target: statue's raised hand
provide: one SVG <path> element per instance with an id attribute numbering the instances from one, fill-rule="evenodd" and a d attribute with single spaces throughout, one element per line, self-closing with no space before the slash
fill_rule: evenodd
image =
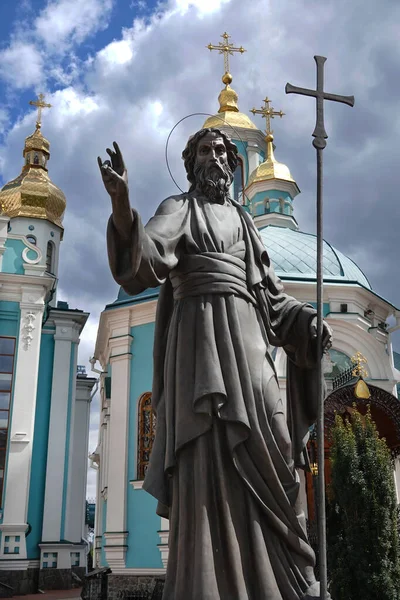
<path id="1" fill-rule="evenodd" d="M 133 216 L 129 200 L 128 179 L 127 172 L 121 152 L 117 143 L 113 141 L 114 151 L 107 147 L 106 151 L 110 159 L 103 162 L 100 157 L 97 158 L 104 185 L 111 198 L 112 204 L 114 225 L 119 233 L 123 238 L 128 238 L 131 233 L 133 221 Z"/>

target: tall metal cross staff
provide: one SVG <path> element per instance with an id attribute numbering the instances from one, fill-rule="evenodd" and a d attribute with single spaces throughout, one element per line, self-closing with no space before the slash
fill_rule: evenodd
<path id="1" fill-rule="evenodd" d="M 314 139 L 312 143 L 317 152 L 317 347 L 322 355 L 323 309 L 323 168 L 323 157 L 322 152 L 326 145 L 327 134 L 324 125 L 324 100 L 329 100 L 344 103 L 354 107 L 354 96 L 342 96 L 324 92 L 324 64 L 327 59 L 321 56 L 314 56 L 317 67 L 317 89 L 313 90 L 297 87 L 287 83 L 285 89 L 286 93 L 293 93 L 316 98 L 316 125 L 312 135 Z M 319 500 L 318 523 L 319 558 L 320 578 L 320 600 L 327 600 L 327 574 L 326 541 L 325 490 L 324 458 L 324 382 L 321 359 L 318 363 L 319 390 L 317 428 L 318 460 L 318 488 Z"/>

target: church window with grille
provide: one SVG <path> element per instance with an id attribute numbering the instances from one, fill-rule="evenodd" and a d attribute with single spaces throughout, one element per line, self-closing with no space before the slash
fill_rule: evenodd
<path id="1" fill-rule="evenodd" d="M 148 466 L 151 452 L 154 441 L 155 433 L 156 421 L 151 402 L 151 392 L 143 394 L 139 401 L 138 414 L 139 419 L 138 442 L 138 474 L 137 479 L 142 480 L 144 479 Z"/>
<path id="2" fill-rule="evenodd" d="M 46 272 L 51 273 L 49 274 L 54 274 L 54 245 L 50 240 L 47 244 L 46 261 Z"/>
<path id="3" fill-rule="evenodd" d="M 2 496 L 3 491 L 7 449 L 8 432 L 10 420 L 10 410 L 13 376 L 15 348 L 15 338 L 0 337 L 0 506 L 4 505 Z"/>
<path id="4" fill-rule="evenodd" d="M 244 197 L 243 193 L 244 183 L 244 174 L 243 163 L 242 159 L 238 156 L 238 163 L 236 168 L 234 172 L 233 191 L 234 199 L 241 204 L 244 204 Z"/>

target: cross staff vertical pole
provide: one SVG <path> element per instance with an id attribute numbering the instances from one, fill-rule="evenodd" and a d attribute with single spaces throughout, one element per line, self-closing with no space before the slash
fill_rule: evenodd
<path id="1" fill-rule="evenodd" d="M 320 600 L 327 600 L 327 564 L 326 531 L 325 488 L 325 474 L 324 470 L 325 462 L 324 439 L 324 393 L 325 387 L 322 366 L 322 359 L 323 349 L 322 345 L 323 325 L 323 156 L 322 152 L 326 145 L 327 134 L 324 125 L 324 99 L 344 103 L 354 107 L 354 97 L 324 93 L 324 64 L 327 58 L 320 56 L 314 56 L 317 67 L 317 89 L 313 90 L 296 87 L 288 83 L 285 88 L 286 93 L 293 93 L 316 98 L 316 125 L 312 135 L 314 139 L 312 143 L 316 150 L 317 156 L 317 347 L 321 360 L 318 360 L 318 369 L 317 373 L 319 385 L 317 428 L 318 462 L 318 535 L 320 582 Z"/>

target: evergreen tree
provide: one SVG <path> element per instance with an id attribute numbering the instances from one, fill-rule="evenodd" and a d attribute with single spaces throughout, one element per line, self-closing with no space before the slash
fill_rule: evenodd
<path id="1" fill-rule="evenodd" d="M 397 507 L 392 462 L 385 440 L 380 439 L 369 410 L 364 418 L 356 410 L 350 420 L 344 421 L 338 414 L 333 431 L 333 445 L 331 449 L 332 478 L 329 496 L 327 527 L 328 531 L 328 563 L 332 597 L 336 600 L 400 600 L 400 574 L 399 545 L 397 525 Z"/>

